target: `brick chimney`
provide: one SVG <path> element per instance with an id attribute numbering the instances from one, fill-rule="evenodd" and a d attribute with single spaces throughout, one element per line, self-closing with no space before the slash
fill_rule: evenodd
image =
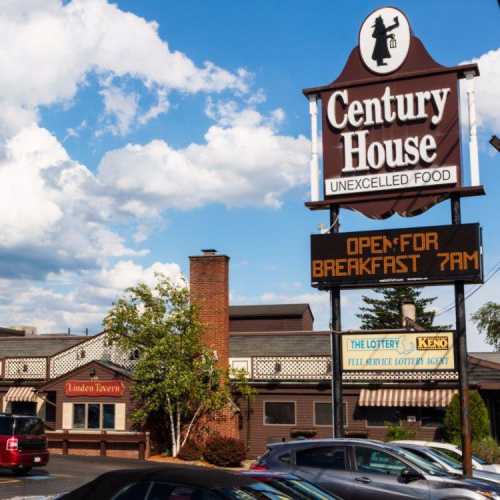
<path id="1" fill-rule="evenodd" d="M 218 361 L 220 368 L 227 368 L 229 361 L 229 291 L 228 287 L 229 257 L 225 255 L 220 255 L 213 249 L 202 250 L 202 256 L 190 256 L 190 292 L 192 301 L 199 306 L 200 318 L 204 326 L 202 337 L 204 344 L 217 352 Z"/>

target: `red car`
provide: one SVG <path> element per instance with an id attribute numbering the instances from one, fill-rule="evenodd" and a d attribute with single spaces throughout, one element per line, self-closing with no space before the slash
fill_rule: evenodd
<path id="1" fill-rule="evenodd" d="M 44 421 L 39 418 L 31 416 L 13 415 L 12 414 L 0 413 L 0 468 L 7 468 L 11 469 L 18 474 L 26 474 L 34 467 L 45 466 L 49 460 L 49 455 L 45 433 Z"/>

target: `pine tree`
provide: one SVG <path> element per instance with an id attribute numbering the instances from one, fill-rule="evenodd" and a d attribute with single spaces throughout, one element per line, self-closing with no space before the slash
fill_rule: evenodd
<path id="1" fill-rule="evenodd" d="M 432 328 L 435 315 L 435 312 L 427 309 L 436 299 L 436 297 L 425 298 L 421 298 L 422 290 L 410 287 L 398 287 L 396 288 L 390 288 L 374 289 L 374 292 L 382 296 L 383 298 L 376 298 L 365 296 L 361 297 L 366 305 L 359 308 L 361 312 L 355 315 L 361 320 L 361 329 L 368 330 L 391 329 L 402 327 L 401 304 L 404 302 L 413 302 L 416 307 L 416 322 L 427 329 Z M 448 326 L 438 327 L 439 328 L 448 328 Z"/>

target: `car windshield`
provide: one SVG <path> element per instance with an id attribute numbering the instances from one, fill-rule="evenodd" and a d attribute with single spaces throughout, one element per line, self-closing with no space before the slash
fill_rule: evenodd
<path id="1" fill-rule="evenodd" d="M 301 500 L 335 500 L 335 497 L 317 487 L 312 483 L 298 479 L 290 479 L 276 478 L 271 481 L 271 485 L 283 492 L 291 495 L 294 499 Z"/>
<path id="2" fill-rule="evenodd" d="M 449 466 L 454 468 L 460 470 L 462 466 L 461 462 L 452 457 L 448 454 L 445 452 L 441 450 L 436 448 L 429 449 L 429 453 L 435 456 L 440 460 L 444 462 Z"/>
<path id="3" fill-rule="evenodd" d="M 263 500 L 294 500 L 295 497 L 282 492 L 267 483 L 260 482 L 256 482 L 252 484 L 232 489 L 224 492 L 230 498 L 241 500 L 256 500 L 254 499 Z"/>
<path id="4" fill-rule="evenodd" d="M 6 416 L 0 416 L 0 435 L 8 435 L 8 436 L 12 435 L 13 427 L 13 421 L 12 417 Z"/>
<path id="5" fill-rule="evenodd" d="M 424 472 L 431 475 L 436 476 L 446 476 L 446 474 L 443 470 L 417 455 L 406 449 L 395 447 L 394 446 L 394 450 L 404 457 L 409 461 L 414 464 Z"/>
<path id="6" fill-rule="evenodd" d="M 43 421 L 37 418 L 23 417 L 16 417 L 15 420 L 15 428 L 14 433 L 17 435 L 40 435 L 44 434 L 44 426 Z"/>

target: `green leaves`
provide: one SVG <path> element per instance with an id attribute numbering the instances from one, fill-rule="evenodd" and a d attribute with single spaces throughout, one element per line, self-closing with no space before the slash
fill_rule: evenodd
<path id="1" fill-rule="evenodd" d="M 472 319 L 476 324 L 479 331 L 486 334 L 486 339 L 489 344 L 493 346 L 496 350 L 500 350 L 500 304 L 489 301 L 485 304 L 477 311 L 472 315 Z"/>
<path id="2" fill-rule="evenodd" d="M 133 397 L 137 406 L 131 416 L 135 423 L 144 425 L 152 415 L 166 415 L 165 426 L 170 426 L 173 454 L 178 452 L 196 421 L 228 406 L 231 401 L 231 387 L 227 371 L 218 367 L 215 353 L 204 345 L 201 340 L 202 326 L 199 320 L 196 306 L 191 303 L 187 288 L 174 286 L 165 276 L 157 275 L 157 283 L 151 288 L 142 283 L 126 290 L 126 295 L 115 303 L 105 318 L 104 323 L 110 341 L 129 351 L 138 350 L 139 357 L 133 370 Z M 234 383 L 241 394 L 249 395 L 251 391 L 243 374 L 238 374 Z"/>

